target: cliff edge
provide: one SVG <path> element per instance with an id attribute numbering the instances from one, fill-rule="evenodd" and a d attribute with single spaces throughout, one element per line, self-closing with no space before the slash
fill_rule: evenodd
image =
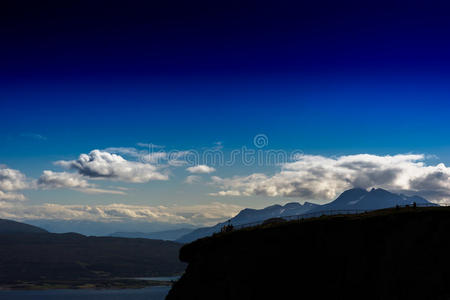
<path id="1" fill-rule="evenodd" d="M 385 209 L 364 214 L 327 216 L 296 222 L 282 222 L 215 235 L 186 245 L 180 251 L 180 259 L 189 264 L 185 273 L 173 287 L 166 299 L 170 300 L 187 299 L 389 299 L 450 299 L 450 207 L 411 208 Z"/>

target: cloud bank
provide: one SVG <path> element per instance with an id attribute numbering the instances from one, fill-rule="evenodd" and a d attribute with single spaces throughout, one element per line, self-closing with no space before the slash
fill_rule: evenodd
<path id="1" fill-rule="evenodd" d="M 15 191 L 26 189 L 32 187 L 33 183 L 27 180 L 26 176 L 19 171 L 14 169 L 6 168 L 8 167 L 2 167 L 0 170 L 0 201 L 22 201 L 26 199 L 24 195 Z"/>
<path id="2" fill-rule="evenodd" d="M 0 218 L 19 220 L 34 220 L 38 219 L 51 220 L 85 220 L 102 222 L 121 221 L 138 221 L 151 222 L 174 223 L 186 223 L 194 225 L 203 226 L 215 225 L 215 223 L 231 218 L 244 208 L 237 205 L 227 204 L 216 202 L 202 205 L 180 206 L 175 205 L 171 206 L 150 206 L 119 204 L 99 205 L 63 205 L 57 204 L 25 205 L 0 202 Z"/>
<path id="3" fill-rule="evenodd" d="M 26 198 L 23 194 L 11 192 L 7 192 L 7 193 L 0 190 L 0 201 L 22 201 L 26 200 Z"/>
<path id="4" fill-rule="evenodd" d="M 364 154 L 330 157 L 310 155 L 300 155 L 296 161 L 284 164 L 279 172 L 270 176 L 261 173 L 257 173 L 242 177 L 223 178 L 212 176 L 212 182 L 222 188 L 214 196 L 246 196 L 255 195 L 293 197 L 306 200 L 315 200 L 319 202 L 327 202 L 335 198 L 344 190 L 355 187 L 365 188 L 378 187 L 392 191 L 423 196 L 432 201 L 444 203 L 450 203 L 450 169 L 441 163 L 433 166 L 425 164 L 425 156 L 421 154 L 389 155 L 383 156 Z"/>

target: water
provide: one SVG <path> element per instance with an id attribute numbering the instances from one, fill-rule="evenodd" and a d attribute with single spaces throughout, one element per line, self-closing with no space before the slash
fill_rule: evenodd
<path id="1" fill-rule="evenodd" d="M 0 291 L 0 300 L 54 300 L 58 299 L 69 300 L 145 300 L 163 300 L 167 294 L 171 287 L 167 286 L 157 286 L 148 288 L 136 289 L 110 290 L 55 290 L 33 291 Z"/>
<path id="2" fill-rule="evenodd" d="M 133 279 L 141 280 L 158 281 L 176 281 L 180 279 L 182 277 L 180 276 L 171 276 L 167 277 L 141 277 L 135 278 Z"/>

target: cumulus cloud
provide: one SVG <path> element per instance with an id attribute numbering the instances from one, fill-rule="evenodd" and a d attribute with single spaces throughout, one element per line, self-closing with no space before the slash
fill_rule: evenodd
<path id="1" fill-rule="evenodd" d="M 186 170 L 191 173 L 198 174 L 206 174 L 211 173 L 215 171 L 215 168 L 207 166 L 208 165 L 195 165 L 197 166 L 188 167 Z"/>
<path id="2" fill-rule="evenodd" d="M 54 172 L 49 170 L 45 170 L 38 180 L 38 185 L 43 188 L 85 188 L 89 186 L 89 183 L 84 179 L 83 179 L 81 175 L 76 173 L 58 172 Z"/>
<path id="3" fill-rule="evenodd" d="M 77 160 L 67 161 L 59 161 L 55 164 L 78 171 L 79 174 L 90 178 L 107 179 L 130 182 L 139 183 L 147 182 L 153 180 L 168 180 L 168 175 L 161 173 L 158 167 L 151 164 L 126 160 L 122 156 L 105 151 L 98 150 L 94 150 L 87 154 L 81 154 Z"/>
<path id="4" fill-rule="evenodd" d="M 18 190 L 25 189 L 29 187 L 29 184 L 26 179 L 26 176 L 19 171 L 17 170 L 7 168 L 4 168 L 0 169 L 0 190 L 7 191 L 13 191 Z"/>
<path id="5" fill-rule="evenodd" d="M 84 179 L 83 176 L 77 173 L 59 172 L 54 172 L 46 169 L 37 181 L 38 188 L 47 189 L 67 188 L 77 190 L 85 193 L 94 194 L 113 194 L 124 195 L 126 193 L 120 190 L 104 189 L 98 188 Z"/>
<path id="6" fill-rule="evenodd" d="M 8 168 L 4 167 L 0 169 L 0 201 L 14 201 L 16 200 L 21 201 L 26 199 L 24 195 L 14 192 L 16 191 L 26 189 L 32 187 L 32 182 L 29 182 L 24 174 L 17 170 Z"/>
<path id="7" fill-rule="evenodd" d="M 234 195 L 256 195 L 294 197 L 307 200 L 316 200 L 325 202 L 333 199 L 346 189 L 357 187 L 365 188 L 376 187 L 384 188 L 390 191 L 417 194 L 436 202 L 450 202 L 450 169 L 443 164 L 434 165 L 425 165 L 425 155 L 407 154 L 403 155 L 383 156 L 364 154 L 330 157 L 307 155 L 300 155 L 296 161 L 284 164 L 279 172 L 270 176 L 261 173 L 257 173 L 242 177 L 222 178 L 216 176 L 212 177 L 212 182 L 223 189 L 213 195 L 219 196 Z"/>
<path id="8" fill-rule="evenodd" d="M 84 220 L 110 222 L 111 221 L 138 221 L 153 222 L 176 223 L 186 223 L 201 226 L 208 226 L 235 216 L 243 207 L 236 205 L 216 202 L 202 205 L 180 206 L 176 205 L 170 206 L 150 206 L 119 204 L 99 205 L 68 205 L 54 204 L 30 205 L 12 204 L 4 202 L 0 202 L 0 218 L 4 218 L 20 220 L 42 219 L 61 220 Z"/>
<path id="9" fill-rule="evenodd" d="M 123 155 L 127 157 L 131 157 L 143 163 L 148 163 L 150 164 L 163 166 L 166 165 L 177 167 L 183 166 L 188 163 L 186 159 L 187 155 L 192 155 L 192 151 L 186 151 L 174 150 L 167 152 L 162 150 L 163 146 L 161 146 L 150 144 L 145 144 L 137 143 L 141 146 L 145 146 L 148 145 L 148 149 L 144 149 L 144 150 L 131 147 L 110 147 L 103 150 L 103 151 L 111 153 Z"/>

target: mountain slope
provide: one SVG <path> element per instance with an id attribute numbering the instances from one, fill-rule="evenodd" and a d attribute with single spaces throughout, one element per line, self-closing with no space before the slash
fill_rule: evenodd
<path id="1" fill-rule="evenodd" d="M 289 203 L 283 206 L 279 205 L 274 205 L 261 209 L 251 209 L 247 208 L 241 211 L 229 221 L 233 226 L 237 226 L 254 222 L 261 222 L 267 219 L 285 216 L 304 214 L 319 206 L 319 205 L 307 202 L 303 204 L 292 202 L 294 203 Z M 223 226 L 228 224 L 228 222 L 223 222 L 211 227 L 206 227 L 197 229 L 188 234 L 187 234 L 176 240 L 177 242 L 186 243 L 196 240 L 196 239 L 208 236 L 220 231 Z"/>
<path id="2" fill-rule="evenodd" d="M 229 221 L 234 226 L 256 222 L 262 222 L 267 219 L 306 214 L 324 212 L 331 210 L 371 210 L 394 207 L 397 205 L 401 206 L 414 204 L 413 203 L 420 205 L 438 206 L 421 197 L 415 196 L 410 197 L 400 194 L 395 194 L 382 189 L 373 189 L 369 191 L 359 188 L 355 188 L 343 192 L 337 199 L 327 204 L 321 205 L 306 202 L 302 205 L 295 202 L 284 205 L 273 205 L 260 210 L 246 208 Z M 188 234 L 183 236 L 176 241 L 183 243 L 191 242 L 197 239 L 212 235 L 213 233 L 220 232 L 221 228 L 229 222 L 223 222 L 211 227 L 200 228 Z"/>
<path id="3" fill-rule="evenodd" d="M 312 212 L 319 210 L 350 210 L 354 209 L 361 210 L 373 210 L 398 206 L 410 205 L 414 203 L 421 205 L 436 205 L 419 196 L 414 196 L 410 197 L 405 195 L 392 193 L 383 189 L 372 189 L 370 192 L 364 189 L 356 188 L 355 189 L 351 189 L 344 192 L 335 200 L 329 203 L 316 208 Z"/>
<path id="4" fill-rule="evenodd" d="M 47 233 L 47 231 L 41 228 L 31 225 L 14 221 L 10 220 L 2 219 L 0 219 L 0 234 L 11 233 Z"/>

